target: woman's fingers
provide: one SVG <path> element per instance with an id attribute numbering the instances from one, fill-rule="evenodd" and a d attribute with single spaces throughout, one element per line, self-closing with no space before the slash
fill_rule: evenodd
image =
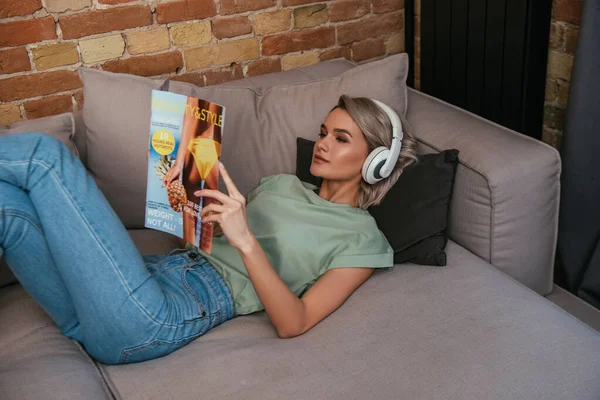
<path id="1" fill-rule="evenodd" d="M 229 195 L 233 198 L 237 198 L 241 200 L 243 197 L 239 191 L 231 178 L 228 173 L 223 164 L 219 161 L 220 170 L 222 174 L 223 179 L 226 185 Z"/>

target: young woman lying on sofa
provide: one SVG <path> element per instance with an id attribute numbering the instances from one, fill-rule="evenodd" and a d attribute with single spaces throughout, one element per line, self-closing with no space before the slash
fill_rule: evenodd
<path id="1" fill-rule="evenodd" d="M 303 334 L 338 308 L 378 268 L 393 267 L 393 251 L 366 208 L 378 204 L 406 167 L 417 161 L 416 143 L 407 133 L 397 115 L 387 105 L 368 99 L 342 96 L 322 124 L 313 152 L 311 174 L 323 178 L 320 188 L 302 182 L 295 176 L 282 174 L 263 178 L 259 186 L 249 194 L 247 203 L 222 165 L 220 169 L 229 194 L 213 190 L 200 190 L 195 194 L 219 200 L 202 210 L 203 222 L 218 222 L 224 235 L 214 238 L 211 255 L 195 249 L 178 249 L 166 255 L 141 256 L 123 225 L 79 160 L 60 142 L 45 135 L 36 133 L 0 137 L 0 252 L 20 282 L 56 323 L 64 335 L 80 342 L 93 357 L 105 364 L 131 363 L 161 357 L 176 350 L 220 324 L 239 315 L 265 310 L 280 337 L 289 338 Z"/>

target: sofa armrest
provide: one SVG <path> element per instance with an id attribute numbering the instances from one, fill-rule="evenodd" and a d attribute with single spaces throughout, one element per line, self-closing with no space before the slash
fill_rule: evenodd
<path id="1" fill-rule="evenodd" d="M 409 106 L 407 117 L 422 153 L 438 152 L 445 149 L 455 148 L 460 151 L 454 190 L 450 208 L 448 232 L 450 238 L 515 279 L 543 296 L 552 292 L 554 263 L 558 226 L 561 162 L 558 151 L 547 144 L 503 127 L 442 101 L 409 88 Z"/>

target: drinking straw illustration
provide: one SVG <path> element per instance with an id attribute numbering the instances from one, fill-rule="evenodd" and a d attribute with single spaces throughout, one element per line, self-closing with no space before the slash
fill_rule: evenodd
<path id="1" fill-rule="evenodd" d="M 199 137 L 190 141 L 188 145 L 188 149 L 192 154 L 201 178 L 200 188 L 204 189 L 205 181 L 217 160 L 220 154 L 220 143 L 208 138 Z M 198 247 L 200 242 L 201 220 L 200 215 L 198 214 L 196 222 L 196 244 Z M 201 212 L 203 204 L 203 197 L 200 198 L 199 208 Z"/>

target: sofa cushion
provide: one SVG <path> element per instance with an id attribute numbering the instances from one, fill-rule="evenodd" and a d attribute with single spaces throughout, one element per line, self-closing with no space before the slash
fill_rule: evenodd
<path id="1" fill-rule="evenodd" d="M 0 136 L 22 133 L 35 132 L 45 133 L 62 141 L 75 155 L 79 156 L 78 150 L 73 141 L 75 132 L 75 124 L 72 113 L 66 113 L 58 115 L 37 119 L 21 121 L 13 124 L 5 128 L 0 127 Z"/>
<path id="2" fill-rule="evenodd" d="M 129 228 L 144 227 L 145 193 L 147 174 L 148 133 L 150 128 L 151 98 L 151 91 L 161 86 L 165 79 L 157 80 L 126 74 L 111 73 L 89 68 L 79 68 L 78 72 L 83 84 L 83 92 L 85 100 L 83 111 L 83 117 L 86 129 L 86 165 L 101 190 L 125 226 Z"/>
<path id="3" fill-rule="evenodd" d="M 321 124 L 332 107 L 336 105 L 341 94 L 372 97 L 388 103 L 396 112 L 404 114 L 407 108 L 406 93 L 406 80 L 408 69 L 408 58 L 406 54 L 397 54 L 380 60 L 356 66 L 348 64 L 349 69 L 332 77 L 315 79 L 308 82 L 277 85 L 258 91 L 248 81 L 248 88 L 240 85 L 198 87 L 182 82 L 170 82 L 170 91 L 200 98 L 226 106 L 222 150 L 222 160 L 241 193 L 245 195 L 258 184 L 262 177 L 281 173 L 294 174 L 296 161 L 296 137 L 316 139 Z M 221 190 L 227 191 L 221 179 Z"/>
<path id="4" fill-rule="evenodd" d="M 177 248 L 178 248 L 177 238 L 171 234 L 151 229 L 130 229 L 128 232 L 141 255 L 146 255 L 163 254 L 168 253 Z"/>
<path id="5" fill-rule="evenodd" d="M 447 247 L 448 264 L 446 268 L 405 264 L 387 271 L 377 271 L 335 312 L 302 336 L 289 339 L 279 339 L 265 312 L 237 317 L 215 328 L 186 346 L 165 357 L 142 363 L 117 366 L 100 366 L 117 396 L 129 399 L 197 398 L 200 392 L 203 399 L 289 399 L 293 398 L 362 399 L 420 398 L 425 399 L 596 399 L 600 389 L 600 335 L 546 299 L 538 295 L 450 240 Z"/>
<path id="6" fill-rule="evenodd" d="M 458 158 L 458 150 L 452 149 L 433 154 L 420 155 L 418 163 L 405 169 L 398 180 L 385 196 L 381 204 L 370 207 L 369 211 L 375 219 L 379 228 L 386 237 L 394 251 L 394 263 L 402 263 L 408 261 L 424 265 L 445 266 L 447 261 L 444 249 L 448 240 L 446 231 L 448 219 L 449 207 Z M 296 174 L 301 180 L 320 186 L 321 178 L 313 176 L 310 172 L 315 141 L 297 138 L 297 151 Z"/>
<path id="7" fill-rule="evenodd" d="M 50 318 L 25 291 L 20 285 L 16 284 L 0 289 L 0 397 L 4 400 L 65 399 L 108 399 L 112 398 L 95 364 L 76 342 L 62 335 Z"/>
<path id="8" fill-rule="evenodd" d="M 150 128 L 151 100 L 151 90 L 159 88 L 165 83 L 164 79 L 158 80 L 125 74 L 110 73 L 89 68 L 79 68 L 78 72 L 82 80 L 85 100 L 83 117 L 86 128 L 86 163 L 88 168 L 111 205 L 126 227 L 131 229 L 144 227 L 144 220 L 147 174 L 148 132 Z M 340 60 L 331 60 L 315 66 L 306 67 L 293 72 L 271 74 L 210 87 L 210 91 L 223 94 L 231 98 L 239 96 L 249 101 L 233 104 L 228 108 L 224 128 L 224 136 L 233 138 L 243 135 L 243 130 L 258 125 L 246 126 L 236 123 L 235 113 L 247 115 L 256 121 L 254 94 L 275 84 L 310 81 L 338 75 L 340 71 L 352 68 L 354 64 Z M 194 85 L 171 81 L 171 87 L 185 87 L 185 90 L 193 91 Z M 224 161 L 233 158 L 234 149 L 228 149 L 224 155 Z M 253 188 L 251 183 L 241 186 L 247 191 Z M 236 130 L 241 131 L 236 136 Z M 264 162 L 268 164 L 266 157 Z"/>

